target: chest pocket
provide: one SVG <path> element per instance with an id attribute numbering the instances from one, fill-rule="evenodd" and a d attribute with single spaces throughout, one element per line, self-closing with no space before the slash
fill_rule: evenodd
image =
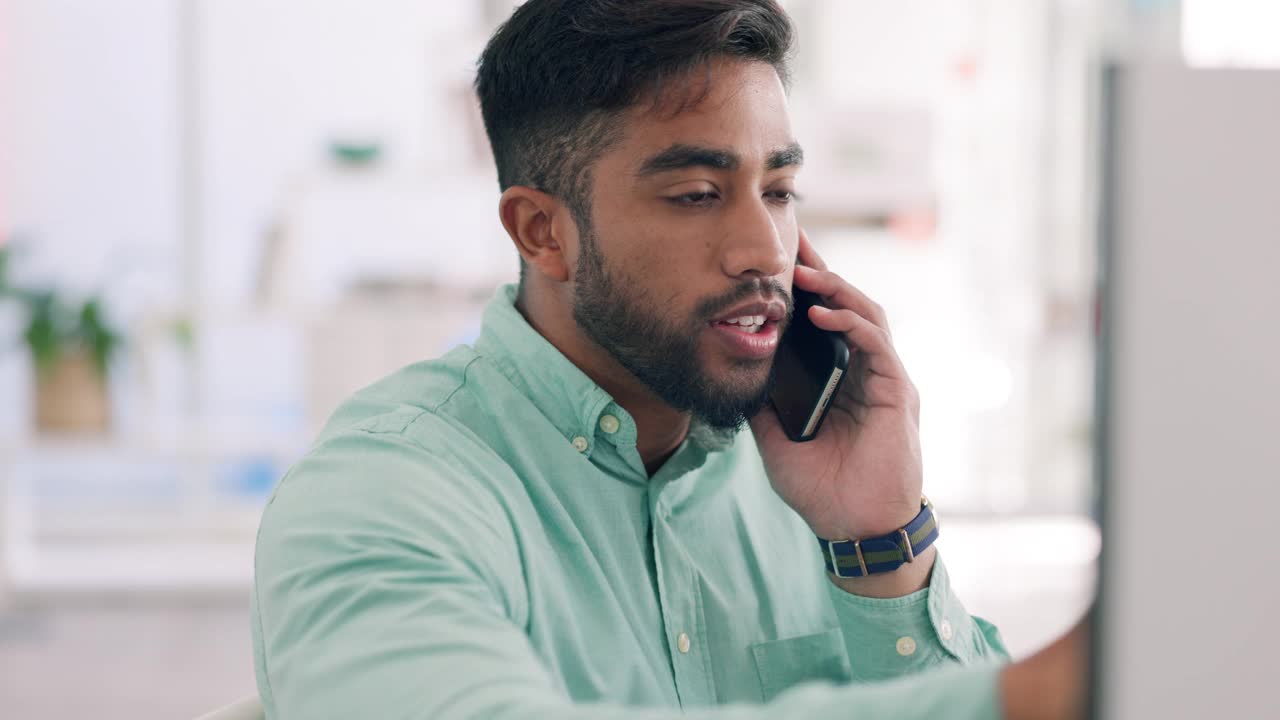
<path id="1" fill-rule="evenodd" d="M 838 627 L 815 634 L 754 644 L 750 648 L 761 684 L 763 700 L 767 702 L 790 687 L 809 681 L 824 680 L 839 684 L 848 683 L 852 678 L 851 668 L 842 632 Z"/>

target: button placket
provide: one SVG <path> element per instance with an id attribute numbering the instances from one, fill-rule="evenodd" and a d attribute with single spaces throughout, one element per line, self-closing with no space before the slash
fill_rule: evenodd
<path id="1" fill-rule="evenodd" d="M 704 629 L 700 607 L 700 594 L 697 587 L 697 578 L 670 523 L 672 514 L 662 491 L 663 486 L 654 489 L 650 502 L 655 569 L 658 576 L 659 598 L 672 661 L 677 693 L 683 706 L 689 707 L 714 703 L 714 691 L 711 686 L 705 653 L 698 650 L 706 645 L 698 636 Z"/>
<path id="2" fill-rule="evenodd" d="M 956 627 L 964 628 L 963 622 L 957 617 L 957 623 L 951 622 L 948 616 L 948 606 L 951 601 L 949 579 L 939 553 L 935 560 L 934 570 L 930 583 L 928 606 L 929 617 L 941 646 L 951 656 L 963 662 L 972 659 L 967 645 L 961 641 Z"/>

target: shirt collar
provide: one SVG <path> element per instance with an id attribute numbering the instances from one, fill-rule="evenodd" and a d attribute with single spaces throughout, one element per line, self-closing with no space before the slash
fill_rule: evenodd
<path id="1" fill-rule="evenodd" d="M 492 360 L 522 393 L 532 401 L 569 442 L 586 441 L 585 455 L 590 455 L 601 440 L 621 449 L 635 449 L 637 433 L 633 418 L 587 375 L 531 326 L 515 306 L 518 287 L 513 283 L 499 287 L 484 311 L 480 335 L 475 346 L 478 352 Z M 715 430 L 695 420 L 689 432 L 689 439 L 709 451 L 723 450 L 732 444 L 734 434 Z"/>

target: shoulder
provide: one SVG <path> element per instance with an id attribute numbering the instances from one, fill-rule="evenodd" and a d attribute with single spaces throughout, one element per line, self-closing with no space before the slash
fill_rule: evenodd
<path id="1" fill-rule="evenodd" d="M 261 594 L 264 588 L 276 593 L 299 584 L 349 583 L 357 576 L 373 581 L 396 573 L 479 580 L 489 587 L 514 618 L 522 612 L 521 589 L 511 583 L 522 576 L 513 521 L 499 487 L 510 487 L 501 477 L 510 471 L 504 465 L 483 461 L 483 449 L 451 423 L 427 409 L 403 409 L 371 417 L 327 436 L 294 465 L 279 484 L 262 515 L 255 548 L 255 580 Z"/>
<path id="2" fill-rule="evenodd" d="M 400 369 L 361 389 L 350 396 L 332 413 L 319 435 L 318 444 L 332 437 L 355 430 L 376 431 L 385 429 L 394 430 L 423 411 L 437 411 L 456 394 L 466 389 L 482 359 L 471 347 L 463 345 L 455 348 L 441 357 L 412 364 Z"/>
<path id="3" fill-rule="evenodd" d="M 491 530 L 500 531 L 503 525 L 493 520 L 503 515 L 498 497 L 510 469 L 487 447 L 453 419 L 427 408 L 403 405 L 326 432 L 289 470 L 272 494 L 263 518 L 264 528 L 272 522 L 295 521 L 321 516 L 332 528 L 364 523 L 397 523 L 421 531 L 432 528 L 432 520 L 445 526 L 457 515 L 483 516 Z"/>
<path id="4" fill-rule="evenodd" d="M 417 551 L 472 557 L 490 556 L 500 565 L 515 541 L 508 494 L 519 490 L 511 468 L 451 408 L 453 398 L 467 393 L 484 359 L 463 345 L 440 358 L 411 365 L 354 394 L 336 410 L 311 448 L 296 461 L 277 485 L 263 513 L 258 534 L 257 553 L 260 563 L 298 553 L 330 553 L 350 550 L 335 546 L 334 538 L 357 538 L 386 546 L 393 543 Z"/>

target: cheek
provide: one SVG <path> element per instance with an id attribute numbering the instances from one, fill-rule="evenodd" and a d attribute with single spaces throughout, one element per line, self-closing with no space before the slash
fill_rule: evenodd
<path id="1" fill-rule="evenodd" d="M 677 287 L 694 279 L 707 265 L 707 256 L 711 251 L 712 244 L 709 238 L 690 232 L 689 228 L 649 222 L 644 228 L 635 228 L 627 242 L 627 261 L 635 272 L 644 274 L 645 279 L 651 283 Z"/>
<path id="2" fill-rule="evenodd" d="M 602 203 L 597 206 L 601 249 L 605 254 L 610 268 L 643 294 L 643 300 L 673 318 L 690 318 L 698 302 L 704 298 L 709 289 L 716 287 L 714 275 L 717 264 L 712 256 L 716 247 L 716 239 L 698 228 L 695 222 L 677 217 L 669 217 L 638 204 L 616 205 Z"/>

